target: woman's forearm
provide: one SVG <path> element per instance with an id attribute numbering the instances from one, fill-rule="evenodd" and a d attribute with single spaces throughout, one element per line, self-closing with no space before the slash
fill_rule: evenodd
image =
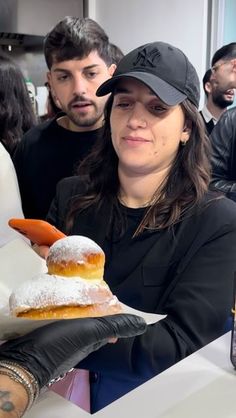
<path id="1" fill-rule="evenodd" d="M 27 393 L 25 389 L 21 384 L 14 381 L 9 377 L 4 375 L 0 375 L 0 418 L 18 418 L 22 417 L 28 403 L 28 397 Z"/>

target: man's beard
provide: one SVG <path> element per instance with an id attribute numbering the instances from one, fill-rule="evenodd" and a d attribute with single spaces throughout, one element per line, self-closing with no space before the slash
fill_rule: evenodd
<path id="1" fill-rule="evenodd" d="M 71 120 L 73 124 L 80 128 L 90 128 L 94 125 L 96 125 L 99 120 L 102 119 L 103 114 L 104 110 L 104 105 L 100 104 L 100 106 L 93 102 L 94 101 L 87 100 L 83 97 L 79 96 L 75 98 L 70 102 L 67 107 L 62 106 L 62 110 L 66 113 L 67 117 Z M 82 115 L 76 112 L 76 110 L 73 110 L 73 106 L 77 101 L 82 102 L 88 102 L 90 106 L 92 106 L 93 111 L 89 113 L 91 114 L 86 115 L 86 114 Z"/>
<path id="2" fill-rule="evenodd" d="M 94 115 L 82 117 L 74 112 L 66 110 L 67 117 L 73 122 L 73 124 L 79 127 L 84 128 L 88 127 L 89 128 L 96 124 L 103 114 L 103 112 L 97 113 L 99 112 L 95 112 Z"/>
<path id="3" fill-rule="evenodd" d="M 234 100 L 234 98 L 232 99 L 228 99 L 228 100 L 224 98 L 224 94 L 226 93 L 218 92 L 213 95 L 212 96 L 212 101 L 215 102 L 213 103 L 219 107 L 219 108 L 224 109 L 233 104 Z"/>

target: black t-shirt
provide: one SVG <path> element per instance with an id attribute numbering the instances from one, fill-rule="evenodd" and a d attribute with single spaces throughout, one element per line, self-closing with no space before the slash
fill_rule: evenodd
<path id="1" fill-rule="evenodd" d="M 13 159 L 17 174 L 20 190 L 24 215 L 28 218 L 45 219 L 56 190 L 56 186 L 59 180 L 74 174 L 75 168 L 82 159 L 88 154 L 95 142 L 102 132 L 101 128 L 93 131 L 81 132 L 74 132 L 66 129 L 58 125 L 56 119 L 45 122 L 33 128 L 25 134 L 17 149 Z"/>
<path id="2" fill-rule="evenodd" d="M 141 259 L 144 259 L 145 255 L 154 244 L 156 242 L 158 231 L 153 231 L 147 230 L 137 237 L 133 237 L 134 234 L 144 215 L 147 208 L 137 208 L 137 209 L 125 207 L 121 205 L 120 206 L 123 217 L 125 220 L 125 230 L 122 236 L 113 223 L 111 227 L 109 236 L 105 240 L 104 247 L 103 247 L 106 257 L 106 261 L 104 275 L 106 281 L 113 290 L 134 271 Z"/>

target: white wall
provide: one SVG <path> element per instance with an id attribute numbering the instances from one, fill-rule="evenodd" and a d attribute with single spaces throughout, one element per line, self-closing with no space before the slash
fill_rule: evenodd
<path id="1" fill-rule="evenodd" d="M 183 50 L 195 67 L 201 80 L 206 70 L 207 18 L 208 0 L 101 0 L 89 0 L 88 9 L 89 17 L 94 19 L 105 29 L 109 36 L 111 41 L 117 44 L 125 53 L 134 48 L 145 43 L 159 40 L 168 42 Z M 203 101 L 202 96 L 201 105 Z"/>

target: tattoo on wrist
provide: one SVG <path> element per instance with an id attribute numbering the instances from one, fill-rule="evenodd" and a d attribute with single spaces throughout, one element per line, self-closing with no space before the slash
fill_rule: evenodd
<path id="1" fill-rule="evenodd" d="M 10 398 L 10 393 L 11 392 L 7 391 L 0 390 L 0 410 L 2 410 L 4 412 L 12 412 L 15 408 L 14 404 L 9 400 Z"/>

